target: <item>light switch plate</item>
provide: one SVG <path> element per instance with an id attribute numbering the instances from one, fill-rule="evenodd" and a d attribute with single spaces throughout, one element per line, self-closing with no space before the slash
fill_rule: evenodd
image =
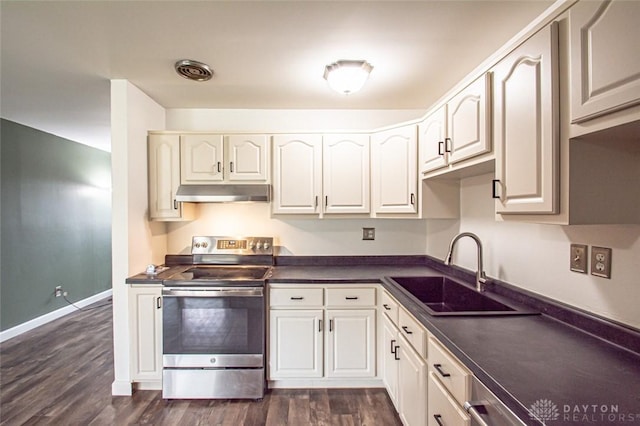
<path id="1" fill-rule="evenodd" d="M 570 270 L 572 271 L 587 274 L 588 254 L 588 246 L 581 244 L 571 244 L 570 251 Z"/>
<path id="2" fill-rule="evenodd" d="M 599 247 L 593 246 L 591 252 L 591 275 L 611 279 L 611 274 L 612 252 L 611 248 Z"/>

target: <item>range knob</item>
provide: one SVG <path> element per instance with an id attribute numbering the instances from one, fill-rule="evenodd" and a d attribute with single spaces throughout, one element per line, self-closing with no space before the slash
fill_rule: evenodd
<path id="1" fill-rule="evenodd" d="M 262 247 L 262 242 L 260 241 L 258 241 L 256 245 L 256 247 L 259 251 Z"/>
<path id="2" fill-rule="evenodd" d="M 255 242 L 252 240 L 250 240 L 248 244 L 249 249 L 253 250 L 255 247 Z"/>
<path id="3" fill-rule="evenodd" d="M 196 242 L 195 245 L 196 248 L 200 248 L 201 246 L 202 245 L 198 242 Z"/>
<path id="4" fill-rule="evenodd" d="M 208 247 L 208 243 L 205 241 L 203 241 L 201 245 L 202 245 L 203 248 L 207 248 Z"/>
<path id="5" fill-rule="evenodd" d="M 269 249 L 270 245 L 269 242 L 265 241 L 263 244 L 263 248 L 266 250 Z"/>

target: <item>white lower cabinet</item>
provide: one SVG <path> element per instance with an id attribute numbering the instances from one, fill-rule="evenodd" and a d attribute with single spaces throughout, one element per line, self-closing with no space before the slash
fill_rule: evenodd
<path id="1" fill-rule="evenodd" d="M 376 377 L 376 287 L 342 286 L 338 287 L 306 285 L 304 287 L 280 284 L 269 288 L 270 305 L 269 324 L 269 371 L 268 376 L 270 381 L 302 379 L 301 384 L 307 379 L 324 379 L 325 385 L 329 384 L 326 380 L 341 379 L 372 379 Z"/>
<path id="2" fill-rule="evenodd" d="M 427 331 L 386 292 L 382 293 L 382 341 L 380 347 L 382 362 L 382 374 L 384 383 L 388 393 L 396 408 L 404 425 L 413 426 L 426 424 L 427 408 L 427 379 L 428 367 L 427 363 L 425 338 Z"/>
<path id="3" fill-rule="evenodd" d="M 470 425 L 470 418 L 468 414 L 462 410 L 456 400 L 451 396 L 440 382 L 434 373 L 430 373 L 428 381 L 428 405 L 429 409 L 428 426 L 435 426 L 447 425 L 456 426 L 466 426 Z"/>
<path id="4" fill-rule="evenodd" d="M 404 337 L 399 338 L 399 346 L 397 351 L 399 360 L 398 375 L 398 386 L 399 412 L 401 419 L 405 425 L 412 426 L 425 425 L 427 410 L 427 362 L 419 355 L 415 351 Z"/>
<path id="5" fill-rule="evenodd" d="M 161 389 L 162 373 L 162 285 L 129 285 L 129 314 L 131 327 L 130 342 L 131 347 L 130 360 L 131 380 L 140 384 L 140 388 Z"/>
<path id="6" fill-rule="evenodd" d="M 322 327 L 323 313 L 322 309 L 314 310 L 270 310 L 270 333 L 269 337 L 270 349 L 270 378 L 318 378 L 323 376 L 323 337 Z"/>
<path id="7" fill-rule="evenodd" d="M 399 410 L 398 395 L 398 376 L 399 368 L 397 352 L 399 348 L 398 341 L 398 330 L 391 320 L 384 314 L 382 322 L 383 332 L 381 353 L 382 361 L 382 377 L 389 396 L 397 410 Z"/>

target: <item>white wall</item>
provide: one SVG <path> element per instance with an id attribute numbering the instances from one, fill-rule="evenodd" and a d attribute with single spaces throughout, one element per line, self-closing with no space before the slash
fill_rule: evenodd
<path id="1" fill-rule="evenodd" d="M 339 131 L 344 130 L 360 130 L 367 131 L 386 126 L 395 125 L 404 122 L 418 119 L 424 114 L 426 110 L 251 110 L 229 109 L 167 109 L 166 116 L 166 130 L 215 131 L 241 131 L 262 133 Z"/>
<path id="2" fill-rule="evenodd" d="M 430 243 L 433 237 L 445 242 L 458 232 L 467 231 L 476 233 L 483 241 L 485 269 L 488 276 L 497 278 L 528 290 L 640 329 L 640 310 L 637 305 L 640 298 L 640 225 L 606 225 L 572 226 L 546 225 L 494 221 L 494 201 L 490 198 L 492 174 L 464 179 L 461 184 L 461 221 L 428 221 L 428 254 L 442 259 L 446 255 L 447 243 L 435 246 Z M 571 242 L 613 248 L 612 277 L 607 279 L 569 271 L 569 252 Z M 459 242 L 454 255 L 454 263 L 467 269 L 476 271 L 476 247 L 470 239 L 464 239 Z"/>
<path id="3" fill-rule="evenodd" d="M 147 181 L 147 158 L 146 137 L 148 129 L 164 127 L 164 109 L 137 88 L 125 80 L 112 80 L 111 85 L 112 184 L 112 268 L 114 343 L 114 379 L 111 392 L 115 395 L 131 395 L 129 363 L 129 329 L 127 288 L 125 282 L 127 277 L 144 269 L 145 265 L 156 261 L 160 253 L 164 254 L 167 243 L 164 224 L 148 224 Z"/>
<path id="4" fill-rule="evenodd" d="M 169 223 L 168 247 L 169 253 L 190 253 L 192 235 L 242 235 L 273 236 L 275 245 L 284 246 L 291 254 L 300 255 L 394 255 L 403 254 L 407 255 L 424 254 L 426 249 L 425 221 L 414 219 L 346 219 L 280 218 L 270 216 L 270 203 L 241 203 L 237 204 L 200 204 L 198 219 L 190 223 Z M 375 241 L 362 241 L 362 227 L 376 227 L 376 237 Z"/>

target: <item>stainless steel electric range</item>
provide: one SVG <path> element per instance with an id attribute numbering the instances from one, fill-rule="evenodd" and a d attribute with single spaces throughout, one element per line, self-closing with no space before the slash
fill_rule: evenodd
<path id="1" fill-rule="evenodd" d="M 265 309 L 264 286 L 273 266 L 273 237 L 227 237 L 197 236 L 192 239 L 193 266 L 163 281 L 163 398 L 169 399 L 224 398 L 243 398 L 258 399 L 263 397 L 266 384 L 265 371 Z"/>

